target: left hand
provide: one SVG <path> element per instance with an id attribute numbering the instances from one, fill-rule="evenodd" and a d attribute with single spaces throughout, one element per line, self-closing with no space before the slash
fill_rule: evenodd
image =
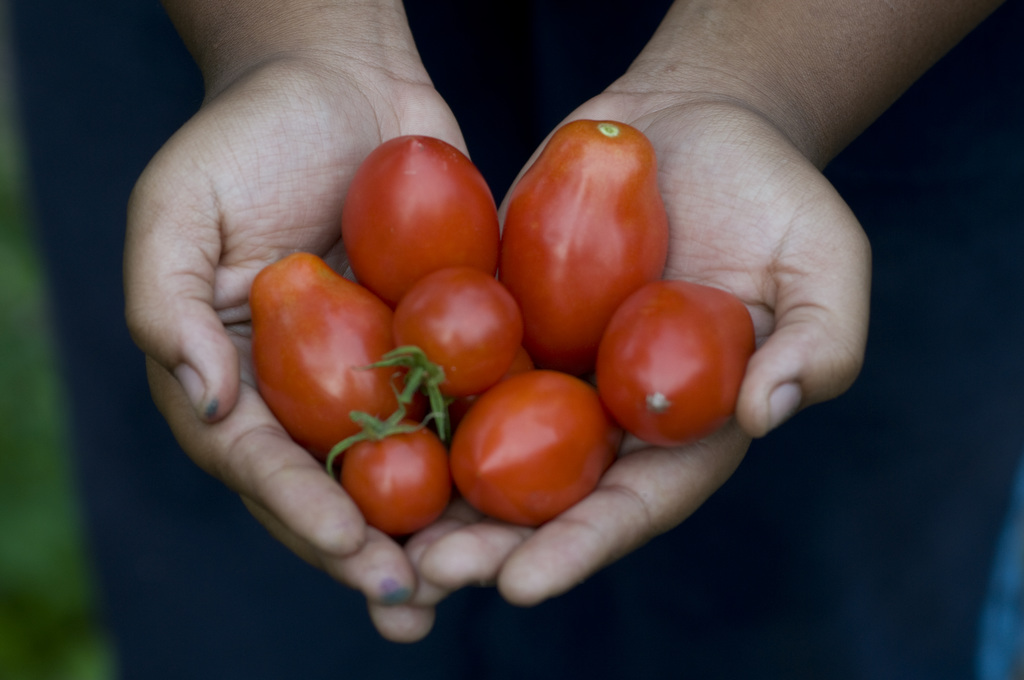
<path id="1" fill-rule="evenodd" d="M 665 277 L 685 279 L 726 289 L 744 301 L 753 316 L 759 347 L 748 367 L 734 419 L 710 437 L 688 446 L 661 449 L 627 437 L 620 456 L 591 495 L 537 530 L 483 518 L 460 501 L 436 524 L 412 538 L 405 547 L 420 576 L 417 593 L 409 604 L 375 611 L 379 627 L 392 617 L 413 618 L 418 607 L 430 608 L 453 589 L 492 582 L 510 603 L 529 607 L 566 591 L 600 569 L 681 523 L 730 477 L 744 457 L 752 437 L 763 436 L 801 408 L 836 396 L 848 388 L 860 370 L 866 338 L 870 269 L 870 248 L 857 220 L 818 169 L 767 118 L 740 104 L 690 98 L 662 103 L 656 98 L 611 89 L 578 109 L 570 117 L 628 122 L 643 131 L 655 146 L 659 161 L 659 182 L 669 215 L 672 238 Z"/>

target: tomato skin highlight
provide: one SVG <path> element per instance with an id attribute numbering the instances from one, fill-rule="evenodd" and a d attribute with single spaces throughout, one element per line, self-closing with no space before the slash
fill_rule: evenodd
<path id="1" fill-rule="evenodd" d="M 380 418 L 387 418 L 398 406 L 393 387 L 394 369 L 362 369 L 393 348 L 391 309 L 368 291 L 334 272 L 320 257 L 307 253 L 296 253 L 264 268 L 255 278 L 249 295 L 252 318 L 252 357 L 259 393 L 290 436 L 322 461 L 334 445 L 361 430 L 347 415 L 353 410 L 365 411 Z"/>
<path id="2" fill-rule="evenodd" d="M 522 318 L 514 299 L 494 277 L 469 267 L 453 267 L 432 272 L 412 286 L 396 307 L 393 322 L 395 342 L 397 346 L 414 345 L 423 350 L 431 361 L 442 367 L 446 379 L 439 385 L 442 395 L 454 397 L 472 395 L 483 391 L 499 381 L 509 369 L 521 345 L 522 335 Z"/>
<path id="3" fill-rule="evenodd" d="M 446 449 L 438 437 L 430 430 L 423 428 L 412 432 L 392 434 L 380 440 L 370 440 L 359 442 L 343 454 L 340 476 L 341 484 L 359 508 L 368 524 L 392 536 L 404 536 L 415 532 L 434 522 L 446 508 L 450 499 L 452 486 Z M 415 425 L 414 421 L 405 421 L 405 425 Z"/>
<path id="4" fill-rule="evenodd" d="M 748 361 L 755 349 L 755 333 L 749 312 L 739 299 L 724 290 L 683 281 L 658 281 L 644 286 L 628 298 L 614 314 L 602 339 L 597 359 L 596 376 L 599 393 L 615 420 L 632 434 L 649 443 L 666 446 L 690 443 L 713 433 L 733 415 Z"/>
<path id="5" fill-rule="evenodd" d="M 356 279 L 393 308 L 412 285 L 425 275 L 442 267 L 466 265 L 492 275 L 496 273 L 500 236 L 496 205 L 487 183 L 477 168 L 461 151 L 439 139 L 418 135 L 407 135 L 386 141 L 369 154 L 359 167 L 348 190 L 343 207 L 341 225 L 342 238 Z"/>
<path id="6" fill-rule="evenodd" d="M 524 174 L 511 193 L 505 218 L 498 275 L 520 305 L 524 321 L 524 346 L 538 366 L 580 375 L 592 370 L 603 329 L 617 306 L 638 287 L 661 276 L 667 257 L 669 235 L 667 214 L 657 184 L 657 167 L 654 149 L 642 132 L 622 123 L 576 120 L 557 129 L 534 164 Z M 612 137 L 605 133 L 610 128 L 616 131 Z"/>
<path id="7" fill-rule="evenodd" d="M 450 464 L 456 486 L 469 503 L 486 515 L 508 522 L 528 526 L 537 526 L 553 518 L 587 496 L 596 486 L 601 476 L 614 460 L 617 451 L 619 430 L 611 421 L 593 388 L 578 378 L 549 370 L 534 370 L 507 378 L 483 394 L 469 409 L 455 433 L 450 452 Z"/>

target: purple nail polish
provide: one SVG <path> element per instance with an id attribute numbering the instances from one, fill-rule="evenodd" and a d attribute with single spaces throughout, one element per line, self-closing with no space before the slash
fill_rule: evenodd
<path id="1" fill-rule="evenodd" d="M 206 420 L 210 420 L 216 415 L 219 408 L 219 401 L 215 396 L 206 404 L 203 410 L 203 416 Z"/>
<path id="2" fill-rule="evenodd" d="M 393 578 L 387 578 L 382 581 L 380 586 L 381 596 L 381 602 L 386 605 L 397 605 L 408 601 L 412 594 L 411 589 L 402 585 Z"/>

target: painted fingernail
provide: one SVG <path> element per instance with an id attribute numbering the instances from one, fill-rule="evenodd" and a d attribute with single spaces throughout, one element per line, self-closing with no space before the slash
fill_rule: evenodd
<path id="1" fill-rule="evenodd" d="M 199 374 L 190 366 L 186 364 L 181 364 L 174 371 L 174 375 L 182 386 L 189 400 L 193 405 L 200 418 L 207 421 L 212 420 L 217 413 L 219 402 L 216 397 L 206 400 L 205 385 Z"/>
<path id="2" fill-rule="evenodd" d="M 774 389 L 769 398 L 769 431 L 777 428 L 796 413 L 799 408 L 802 397 L 801 387 L 796 383 L 784 383 Z"/>
<path id="3" fill-rule="evenodd" d="M 387 578 L 382 581 L 380 588 L 380 600 L 383 605 L 397 605 L 405 603 L 411 598 L 412 592 L 410 588 L 402 585 L 396 580 L 391 578 Z"/>

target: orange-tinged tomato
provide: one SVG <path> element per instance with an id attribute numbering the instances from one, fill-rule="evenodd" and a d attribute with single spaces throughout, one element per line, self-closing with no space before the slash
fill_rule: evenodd
<path id="1" fill-rule="evenodd" d="M 495 202 L 486 181 L 472 162 L 460 151 L 443 140 L 411 134 L 386 141 L 369 154 L 359 167 L 348 190 L 343 207 L 341 226 L 342 236 L 355 278 L 393 308 L 413 284 L 428 273 L 449 266 L 470 266 L 492 275 L 496 272 L 500 235 Z"/>
<path id="2" fill-rule="evenodd" d="M 749 359 L 755 349 L 755 334 L 750 314 L 743 303 L 731 293 L 715 288 L 682 281 L 659 281 L 644 286 L 628 298 L 615 313 L 607 327 L 598 354 L 596 377 L 600 396 L 617 422 L 632 434 L 650 443 L 667 446 L 689 443 L 711 434 L 725 423 L 734 412 L 739 391 Z"/>
<path id="3" fill-rule="evenodd" d="M 398 408 L 393 386 L 394 368 L 364 369 L 393 348 L 391 309 L 365 289 L 335 273 L 319 256 L 298 252 L 264 268 L 254 279 L 250 294 L 252 321 L 252 357 L 259 393 L 292 438 L 322 460 L 334 445 L 361 430 L 349 417 L 351 410 L 363 411 L 385 419 Z"/>
<path id="4" fill-rule="evenodd" d="M 450 464 L 456 486 L 469 503 L 485 514 L 512 523 L 535 526 L 550 520 L 588 495 L 596 486 L 601 476 L 614 460 L 620 432 L 607 415 L 593 387 L 574 376 L 548 370 L 534 370 L 507 378 L 483 394 L 470 408 L 455 433 L 450 452 Z"/>
<path id="5" fill-rule="evenodd" d="M 539 156 L 512 190 L 507 207 L 498 275 L 520 305 L 524 321 L 524 346 L 538 367 L 555 369 L 579 375 L 592 370 L 604 326 L 621 301 L 640 286 L 661 276 L 667 256 L 668 219 L 658 187 L 655 152 L 646 137 L 632 126 L 608 121 L 576 120 L 557 129 Z"/>

